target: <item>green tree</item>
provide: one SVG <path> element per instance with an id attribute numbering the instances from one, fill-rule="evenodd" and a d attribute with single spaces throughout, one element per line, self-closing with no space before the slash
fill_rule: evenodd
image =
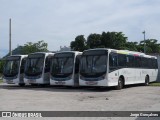
<path id="1" fill-rule="evenodd" d="M 3 72 L 4 62 L 3 60 L 0 60 L 0 76 L 1 76 Z"/>
<path id="2" fill-rule="evenodd" d="M 80 35 L 76 37 L 74 42 L 73 40 L 70 44 L 71 49 L 77 51 L 83 51 L 87 48 L 86 43 L 86 38 L 85 40 L 84 35 Z"/>
<path id="3" fill-rule="evenodd" d="M 125 46 L 125 49 L 133 51 L 138 51 L 138 42 L 127 42 Z"/>
<path id="4" fill-rule="evenodd" d="M 28 54 L 36 52 L 47 52 L 48 50 L 47 48 L 48 46 L 49 45 L 42 40 L 40 41 L 39 41 L 36 43 L 29 42 L 25 44 L 23 45 L 25 46 L 17 46 L 17 48 L 15 48 L 12 52 L 13 55 L 24 54 Z M 4 58 L 10 55 L 8 53 Z"/>
<path id="5" fill-rule="evenodd" d="M 143 41 L 145 40 L 140 41 L 139 47 L 140 45 L 143 50 L 141 51 L 144 51 L 144 42 L 146 47 L 145 46 L 146 49 L 146 53 L 160 53 L 160 44 L 156 42 L 158 42 L 158 40 L 154 39 L 146 39 L 148 40 Z"/>
<path id="6" fill-rule="evenodd" d="M 107 48 L 118 49 L 124 49 L 127 41 L 127 37 L 125 37 L 125 35 L 121 32 L 106 32 L 108 33 L 103 32 L 102 34 L 101 41 L 101 45 Z"/>
<path id="7" fill-rule="evenodd" d="M 101 35 L 99 34 L 90 34 L 87 39 L 87 46 L 90 48 L 95 48 L 102 47 L 101 42 Z"/>
<path id="8" fill-rule="evenodd" d="M 27 54 L 35 52 L 47 52 L 48 50 L 47 48 L 48 46 L 49 45 L 42 40 L 40 41 L 39 41 L 36 43 L 28 42 L 28 43 L 24 45 L 22 52 L 23 54 Z"/>

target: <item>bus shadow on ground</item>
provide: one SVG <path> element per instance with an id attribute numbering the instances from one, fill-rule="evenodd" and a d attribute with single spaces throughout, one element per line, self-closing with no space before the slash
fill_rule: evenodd
<path id="1" fill-rule="evenodd" d="M 17 85 L 11 84 L 13 85 L 9 85 L 5 84 L 6 85 L 0 84 L 0 89 L 16 90 L 28 90 L 43 91 L 58 92 L 105 92 L 114 90 L 113 88 L 109 87 L 105 88 L 95 87 L 76 87 L 64 86 L 60 86 L 46 85 L 47 86 L 35 85 L 36 86 L 27 85 L 22 87 Z"/>
<path id="2" fill-rule="evenodd" d="M 79 86 L 81 87 L 75 87 L 65 86 L 61 86 L 45 85 L 47 86 L 41 85 L 43 86 L 39 85 L 31 86 L 32 85 L 27 85 L 22 87 L 17 85 L 11 84 L 12 85 L 4 84 L 0 84 L 0 89 L 16 90 L 30 90 L 43 91 L 58 92 L 107 92 L 116 90 L 115 87 L 86 87 L 88 86 L 83 87 Z M 129 89 L 135 87 L 141 87 L 144 85 L 140 84 L 136 84 L 134 85 L 130 85 L 124 86 L 123 90 L 124 89 Z"/>

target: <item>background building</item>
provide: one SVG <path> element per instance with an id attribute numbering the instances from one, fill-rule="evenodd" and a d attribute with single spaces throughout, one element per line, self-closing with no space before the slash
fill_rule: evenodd
<path id="1" fill-rule="evenodd" d="M 60 50 L 58 51 L 71 51 L 71 48 L 66 46 L 62 47 L 63 46 L 60 46 Z"/>

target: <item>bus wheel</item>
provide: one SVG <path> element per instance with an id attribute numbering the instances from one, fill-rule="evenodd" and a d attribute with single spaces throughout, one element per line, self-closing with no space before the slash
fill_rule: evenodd
<path id="1" fill-rule="evenodd" d="M 122 78 L 119 78 L 118 83 L 117 87 L 116 85 L 116 90 L 121 90 L 123 87 L 123 82 Z"/>
<path id="2" fill-rule="evenodd" d="M 145 81 L 144 85 L 147 86 L 149 85 L 149 77 L 147 76 L 145 77 Z"/>
<path id="3" fill-rule="evenodd" d="M 25 87 L 25 83 L 19 83 L 19 86 L 23 87 L 24 85 Z"/>

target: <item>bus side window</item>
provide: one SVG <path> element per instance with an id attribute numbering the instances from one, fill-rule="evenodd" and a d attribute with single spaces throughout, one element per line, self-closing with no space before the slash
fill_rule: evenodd
<path id="1" fill-rule="evenodd" d="M 142 68 L 146 68 L 145 61 L 146 63 L 146 58 L 142 57 L 141 58 L 141 66 Z"/>
<path id="2" fill-rule="evenodd" d="M 126 67 L 126 64 L 127 60 L 126 59 L 126 55 L 122 54 L 118 54 L 118 63 L 119 67 Z"/>
<path id="3" fill-rule="evenodd" d="M 134 56 L 130 55 L 127 55 L 126 60 L 126 66 L 132 68 L 130 67 L 134 67 Z"/>
<path id="4" fill-rule="evenodd" d="M 153 65 L 153 69 L 158 69 L 157 59 L 152 59 Z"/>
<path id="5" fill-rule="evenodd" d="M 148 66 L 148 62 L 149 58 L 145 58 L 144 61 L 145 59 L 144 64 L 145 67 L 143 68 L 150 68 Z"/>
<path id="6" fill-rule="evenodd" d="M 141 66 L 141 57 L 137 56 L 135 56 L 135 66 L 136 68 L 140 68 Z"/>
<path id="7" fill-rule="evenodd" d="M 75 74 L 79 73 L 79 67 L 80 63 L 81 55 L 77 55 L 76 57 L 75 66 Z"/>
<path id="8" fill-rule="evenodd" d="M 49 72 L 50 70 L 50 58 L 51 60 L 50 56 L 47 56 L 45 62 L 45 72 Z"/>
<path id="9" fill-rule="evenodd" d="M 115 53 L 110 53 L 109 58 L 109 68 L 111 71 L 117 69 L 117 65 L 118 67 L 117 62 L 117 54 Z"/>
<path id="10" fill-rule="evenodd" d="M 24 73 L 24 69 L 26 61 L 26 58 L 23 58 L 22 61 L 20 69 L 20 72 L 21 74 Z"/>

